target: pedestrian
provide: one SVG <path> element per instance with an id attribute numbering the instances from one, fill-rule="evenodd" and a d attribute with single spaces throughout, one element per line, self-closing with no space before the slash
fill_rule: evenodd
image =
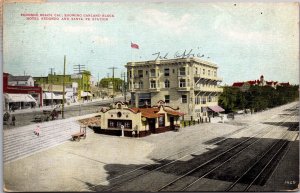
<path id="1" fill-rule="evenodd" d="M 34 133 L 35 135 L 39 136 L 40 134 L 40 129 L 39 125 L 38 125 L 35 130 Z"/>
<path id="2" fill-rule="evenodd" d="M 15 122 L 16 120 L 15 115 L 12 115 L 12 125 L 15 126 Z"/>

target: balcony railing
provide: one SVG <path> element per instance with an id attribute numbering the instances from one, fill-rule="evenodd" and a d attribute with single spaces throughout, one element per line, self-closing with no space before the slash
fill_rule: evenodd
<path id="1" fill-rule="evenodd" d="M 194 76 L 193 74 L 194 78 L 201 78 L 205 79 L 212 80 L 220 81 L 221 83 L 222 79 L 223 78 L 218 77 L 205 75 L 201 74 L 194 74 Z"/>
<path id="2" fill-rule="evenodd" d="M 223 92 L 223 88 L 218 87 L 214 87 L 212 85 L 211 87 L 207 86 L 195 86 L 194 89 L 195 91 L 199 91 L 212 92 Z"/>

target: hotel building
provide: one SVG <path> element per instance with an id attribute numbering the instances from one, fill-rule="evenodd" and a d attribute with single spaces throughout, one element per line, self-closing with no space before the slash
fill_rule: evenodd
<path id="1" fill-rule="evenodd" d="M 127 69 L 128 75 L 129 92 L 131 92 L 131 102 L 135 107 L 154 106 L 158 101 L 163 100 L 168 105 L 174 108 L 180 108 L 181 112 L 185 113 L 183 118 L 186 120 L 200 120 L 205 122 L 208 121 L 208 116 L 214 112 L 220 112 L 224 110 L 218 106 L 218 97 L 223 90 L 219 87 L 219 83 L 222 81 L 217 72 L 218 68 L 216 64 L 197 58 L 182 58 L 178 59 L 158 60 L 135 62 L 128 62 L 125 66 Z"/>

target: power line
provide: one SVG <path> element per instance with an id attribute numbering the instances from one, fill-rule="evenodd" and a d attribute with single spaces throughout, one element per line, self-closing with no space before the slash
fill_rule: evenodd
<path id="1" fill-rule="evenodd" d="M 114 90 L 115 86 L 114 77 L 114 70 L 119 68 L 115 67 L 111 67 L 107 69 L 112 69 L 112 73 L 113 85 L 112 93 L 113 97 L 113 104 L 114 102 Z"/>
<path id="2" fill-rule="evenodd" d="M 79 65 L 73 65 L 73 69 L 75 73 L 78 72 L 76 73 L 80 73 L 84 71 L 85 69 L 85 65 L 77 64 Z"/>
<path id="3" fill-rule="evenodd" d="M 126 103 L 126 96 L 127 92 L 126 87 L 126 79 L 124 79 L 128 76 L 126 76 L 126 72 L 122 72 L 124 73 L 121 73 L 121 77 L 123 78 L 123 85 L 124 99 Z"/>

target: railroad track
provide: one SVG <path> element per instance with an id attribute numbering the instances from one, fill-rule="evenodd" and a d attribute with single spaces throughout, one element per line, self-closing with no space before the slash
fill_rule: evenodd
<path id="1" fill-rule="evenodd" d="M 257 133 L 249 138 L 235 145 L 226 151 L 221 153 L 216 156 L 193 169 L 193 170 L 186 173 L 185 174 L 160 188 L 156 191 L 162 191 L 177 181 L 192 173 L 201 168 L 209 163 L 213 165 L 211 162 L 214 160 L 215 161 L 219 161 L 229 156 L 230 158 L 230 153 L 233 154 L 232 156 L 236 155 L 239 152 L 243 151 L 244 149 L 257 141 L 257 139 L 254 140 L 254 138 L 263 133 L 266 132 L 265 135 L 272 131 L 268 129 L 272 127 L 265 127 L 261 132 Z M 155 166 L 153 168 L 149 167 L 147 172 L 143 171 L 139 174 L 135 175 L 131 178 L 124 181 L 120 180 L 119 182 L 114 184 L 114 185 L 107 189 L 103 189 L 100 191 L 111 191 L 121 186 L 126 183 L 130 182 L 138 178 L 149 174 L 155 171 L 157 171 L 176 162 L 177 161 L 189 156 L 193 153 L 196 153 L 202 150 L 197 149 L 197 150 L 191 153 L 186 154 L 182 156 L 178 159 L 172 161 L 168 161 L 164 164 Z M 147 164 L 147 165 L 140 167 L 115 177 L 104 181 L 105 182 L 112 182 L 112 181 L 142 169 L 144 169 L 150 166 L 150 164 Z M 168 159 L 176 154 L 174 154 L 161 159 L 158 161 L 163 161 Z M 99 184 L 94 186 L 90 189 L 96 189 L 98 192 L 97 186 L 101 186 L 102 183 Z M 223 139 L 218 141 L 213 144 L 211 145 L 213 145 L 217 144 L 227 139 Z M 256 126 L 258 124 L 248 127 L 248 129 L 249 129 Z M 188 150 L 183 150 L 177 154 L 185 152 Z M 288 119 L 291 117 L 282 119 L 283 120 Z M 243 144 L 246 144 L 246 146 L 242 147 Z M 282 124 L 284 123 L 283 121 Z"/>
<path id="2" fill-rule="evenodd" d="M 276 142 L 273 146 L 263 153 L 263 155 L 255 162 L 254 162 L 252 166 L 246 171 L 234 182 L 224 191 L 248 191 L 255 183 L 260 184 L 262 184 L 267 180 L 268 174 L 272 172 L 272 168 L 276 167 L 277 164 L 281 159 L 286 152 L 285 150 L 288 150 L 289 140 L 287 139 L 280 139 L 280 140 Z M 283 136 L 283 138 L 288 138 L 289 131 L 286 131 Z M 294 130 L 299 129 L 299 126 L 295 127 L 291 127 L 291 131 L 296 131 Z M 242 184 L 239 187 L 235 188 L 238 183 Z"/>
<path id="3" fill-rule="evenodd" d="M 251 143 L 245 146 L 237 146 L 237 148 L 233 149 L 232 148 L 226 151 L 226 154 L 222 155 L 211 160 L 210 161 L 200 165 L 197 167 L 189 171 L 177 178 L 165 185 L 158 189 L 157 191 L 174 191 L 174 189 L 177 191 L 185 191 L 192 186 L 198 182 L 202 179 L 206 177 L 210 174 L 218 169 L 226 163 L 235 158 L 250 147 L 251 146 L 255 144 L 261 140 L 261 138 L 257 139 Z M 190 182 L 189 177 L 190 176 L 195 176 L 198 178 L 197 179 Z M 269 133 L 272 129 L 269 132 L 265 133 L 260 137 L 263 137 Z M 181 187 L 176 184 L 184 184 Z M 281 126 L 282 125 L 286 122 L 281 122 Z"/>

